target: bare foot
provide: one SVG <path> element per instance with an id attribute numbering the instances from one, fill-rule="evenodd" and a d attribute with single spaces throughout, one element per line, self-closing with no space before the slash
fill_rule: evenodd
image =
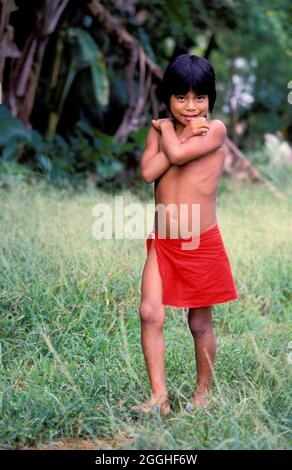
<path id="1" fill-rule="evenodd" d="M 191 413 L 196 409 L 207 409 L 211 408 L 211 404 L 209 400 L 208 401 L 208 397 L 211 398 L 212 394 L 208 391 L 199 391 L 201 392 L 197 392 L 193 395 L 191 404 L 188 405 L 185 409 L 186 413 Z"/>
<path id="2" fill-rule="evenodd" d="M 192 399 L 193 404 L 197 407 L 206 409 L 211 407 L 211 403 L 210 402 L 207 398 L 206 395 L 208 394 L 204 394 L 200 393 L 202 394 L 196 394 Z M 210 395 L 209 393 L 208 395 Z"/>
<path id="3" fill-rule="evenodd" d="M 157 411 L 162 415 L 160 416 L 165 416 L 169 414 L 171 410 L 169 402 L 167 395 L 154 395 L 152 394 L 150 398 L 143 403 L 142 404 L 131 407 L 131 410 L 140 412 L 144 414 L 148 414 L 154 412 L 152 411 Z"/>

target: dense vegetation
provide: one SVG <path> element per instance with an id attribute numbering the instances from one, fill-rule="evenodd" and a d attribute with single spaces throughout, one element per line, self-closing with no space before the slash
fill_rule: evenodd
<path id="1" fill-rule="evenodd" d="M 0 136 L 1 160 L 22 162 L 38 172 L 43 172 L 54 181 L 76 179 L 91 177 L 97 184 L 108 183 L 119 184 L 135 178 L 151 117 L 166 112 L 159 102 L 158 89 L 162 71 L 172 56 L 187 52 L 207 57 L 216 69 L 218 98 L 213 115 L 224 120 L 233 141 L 253 160 L 254 153 L 265 152 L 264 133 L 280 133 L 281 139 L 292 141 L 292 108 L 288 101 L 291 55 L 291 3 L 285 0 L 267 0 L 263 2 L 241 1 L 213 1 L 191 0 L 178 3 L 171 0 L 140 1 L 135 2 L 61 0 L 52 2 L 37 0 L 30 2 L 9 0 L 1 3 L 0 11 L 5 29 L 0 30 L 0 79 L 3 83 L 3 104 L 0 115 Z"/>

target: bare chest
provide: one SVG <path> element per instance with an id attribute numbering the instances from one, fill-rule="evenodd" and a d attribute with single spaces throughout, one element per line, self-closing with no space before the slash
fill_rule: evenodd
<path id="1" fill-rule="evenodd" d="M 173 165 L 156 181 L 155 188 L 156 195 L 159 200 L 169 197 L 177 199 L 192 199 L 205 196 L 212 196 L 216 192 L 221 174 L 223 169 L 225 154 L 224 147 L 220 147 L 207 155 L 196 159 L 183 165 Z"/>

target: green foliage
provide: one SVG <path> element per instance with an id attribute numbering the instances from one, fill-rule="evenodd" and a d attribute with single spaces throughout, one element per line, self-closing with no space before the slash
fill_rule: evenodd
<path id="1" fill-rule="evenodd" d="M 117 128 L 128 105 L 128 75 L 124 72 L 128 61 L 128 50 L 116 41 L 116 37 L 109 34 L 87 10 L 80 9 L 76 2 L 69 3 L 61 26 L 50 39 L 36 92 L 35 127 L 51 138 L 50 143 L 37 132 L 26 129 L 9 115 L 5 106 L 0 106 L 0 136 L 1 158 L 7 161 L 22 160 L 31 169 L 36 169 L 55 181 L 61 178 L 69 179 L 82 173 L 95 175 L 97 183 L 108 182 L 113 183 L 126 182 L 136 172 L 139 158 L 145 144 L 145 132 L 132 133 L 128 140 L 129 145 L 119 145 L 108 141 Z M 134 11 L 126 11 L 115 2 L 107 2 L 106 9 L 117 18 L 118 23 L 137 39 L 151 59 L 164 69 L 172 55 L 185 52 L 203 55 L 210 53 L 208 57 L 216 70 L 217 98 L 213 115 L 223 120 L 228 127 L 231 121 L 230 102 L 232 91 L 231 77 L 234 72 L 232 65 L 235 58 L 243 59 L 248 66 L 244 69 L 237 68 L 236 73 L 244 83 L 254 77 L 252 93 L 254 100 L 249 108 L 239 104 L 238 111 L 239 122 L 247 123 L 247 129 L 238 139 L 239 148 L 248 153 L 261 152 L 264 132 L 276 133 L 280 128 L 291 142 L 292 106 L 287 102 L 288 83 L 291 79 L 290 65 L 292 54 L 290 37 L 292 32 L 291 5 L 288 0 L 268 0 L 264 2 L 219 0 L 215 1 L 190 0 L 178 3 L 173 0 L 154 0 L 151 4 L 145 0 L 135 2 L 136 15 Z M 139 88 L 138 60 L 134 76 L 134 92 Z M 68 126 L 66 119 L 72 110 L 73 121 Z M 21 28 L 22 19 L 20 14 L 14 26 Z M 269 167 L 264 169 L 269 173 L 273 171 L 272 164 L 265 162 Z M 64 137 L 54 136 L 58 128 Z M 95 128 L 102 128 L 103 132 L 99 135 Z M 14 12 L 14 20 L 22 10 Z M 38 113 L 42 115 L 42 119 L 38 119 Z"/>
<path id="2" fill-rule="evenodd" d="M 37 133 L 33 131 L 27 130 L 23 124 L 12 116 L 8 108 L 4 105 L 0 105 L 0 150 L 2 147 L 2 158 L 8 161 L 15 158 L 20 145 L 30 145 L 34 139 L 36 139 Z"/>
<path id="3" fill-rule="evenodd" d="M 236 58 L 243 58 L 247 63 L 247 69 L 237 69 L 236 74 L 241 77 L 244 84 L 254 74 L 254 83 L 252 93 L 254 101 L 250 107 L 246 109 L 240 104 L 238 111 L 240 120 L 248 120 L 248 129 L 246 134 L 239 138 L 239 146 L 245 151 L 253 151 L 257 146 L 257 142 L 263 140 L 263 132 L 275 133 L 278 129 L 287 128 L 292 119 L 292 106 L 288 104 L 287 99 L 288 91 L 287 87 L 291 76 L 290 66 L 292 54 L 291 41 L 292 28 L 291 17 L 291 3 L 285 0 L 268 0 L 264 2 L 254 2 L 250 0 L 234 2 L 234 15 L 235 27 L 229 28 L 219 28 L 216 32 L 217 49 L 213 50 L 210 59 L 215 68 L 217 77 L 218 96 L 214 111 L 221 113 L 223 120 L 229 122 L 230 118 L 229 112 L 223 113 L 221 108 L 230 102 L 230 80 L 232 61 Z"/>
<path id="4" fill-rule="evenodd" d="M 140 155 L 147 130 L 143 129 L 131 134 L 128 142 L 123 144 L 115 142 L 113 138 L 92 127 L 89 123 L 84 120 L 77 123 L 74 130 L 67 140 L 59 135 L 49 139 L 45 139 L 37 131 L 25 129 L 19 121 L 12 117 L 7 108 L 0 107 L 0 144 L 2 148 L 2 161 L 14 163 L 19 152 L 21 152 L 21 161 L 25 161 L 29 169 L 40 172 L 54 182 L 65 180 L 70 181 L 84 173 L 93 175 L 96 183 L 101 185 L 108 182 L 123 183 L 127 180 L 127 176 L 130 166 L 129 162 L 134 151 Z"/>
<path id="5" fill-rule="evenodd" d="M 90 34 L 85 29 L 69 27 L 67 32 L 68 36 L 68 40 L 72 43 L 74 49 L 72 55 L 74 65 L 72 73 L 84 68 L 89 67 L 91 72 L 92 82 L 93 88 L 97 103 L 103 106 L 107 106 L 109 101 L 109 82 L 107 73 L 105 57 Z"/>

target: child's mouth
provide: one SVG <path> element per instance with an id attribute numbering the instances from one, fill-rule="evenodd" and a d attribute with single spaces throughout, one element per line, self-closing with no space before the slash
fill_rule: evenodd
<path id="1" fill-rule="evenodd" d="M 195 117 L 197 117 L 197 115 L 183 115 L 183 117 L 187 120 L 189 120 Z"/>

